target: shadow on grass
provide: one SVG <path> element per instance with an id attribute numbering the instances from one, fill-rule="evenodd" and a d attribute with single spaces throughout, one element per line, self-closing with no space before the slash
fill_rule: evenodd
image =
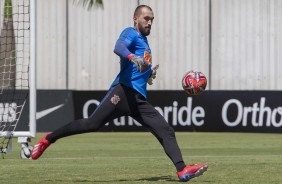
<path id="1" fill-rule="evenodd" d="M 173 182 L 177 182 L 179 181 L 170 177 L 172 176 L 158 176 L 160 177 L 156 177 L 144 178 L 139 179 L 136 181 L 168 181 Z"/>
<path id="2" fill-rule="evenodd" d="M 167 182 L 180 183 L 177 179 L 174 179 L 169 176 L 162 176 L 158 177 L 142 178 L 134 180 L 130 179 L 126 179 L 112 180 L 86 180 L 88 179 L 82 180 L 84 179 L 78 180 L 72 180 L 71 183 L 113 183 L 111 184 L 120 183 L 127 183 L 140 182 L 145 181 L 149 183 L 151 182 L 154 183 L 156 182 L 159 183 Z M 64 183 L 67 181 L 63 180 L 46 180 L 44 181 L 55 182 L 60 182 Z M 202 181 L 199 183 L 213 183 L 213 181 L 207 180 L 206 181 Z M 193 181 L 196 182 L 198 181 Z"/>
<path id="3" fill-rule="evenodd" d="M 171 176 L 158 176 L 160 177 L 156 177 L 142 178 L 134 180 L 135 179 L 128 179 L 110 180 L 89 180 L 85 179 L 77 180 L 78 179 L 70 181 L 74 183 L 117 183 L 121 182 L 130 183 L 138 181 L 157 182 L 162 182 L 160 181 L 167 182 L 177 182 L 178 184 L 178 180 L 176 179 L 171 178 Z M 59 180 L 46 180 L 44 181 L 53 182 L 65 182 L 67 181 Z"/>

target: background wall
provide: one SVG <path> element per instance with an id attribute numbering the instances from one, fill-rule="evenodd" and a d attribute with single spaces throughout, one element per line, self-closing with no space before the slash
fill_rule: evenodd
<path id="1" fill-rule="evenodd" d="M 185 72 L 193 69 L 201 71 L 208 77 L 209 82 L 207 88 L 211 90 L 282 90 L 282 74 L 278 71 L 282 66 L 282 0 L 276 0 L 149 0 L 104 0 L 104 10 L 98 9 L 90 11 L 74 4 L 72 0 L 46 1 L 37 1 L 37 85 L 39 89 L 102 90 L 107 89 L 119 70 L 119 58 L 113 53 L 114 45 L 121 31 L 126 27 L 133 25 L 132 16 L 135 7 L 139 4 L 147 4 L 154 10 L 155 18 L 149 40 L 153 54 L 153 63 L 159 63 L 160 67 L 156 82 L 148 89 L 163 90 L 176 90 L 181 89 L 181 79 Z"/>
<path id="2" fill-rule="evenodd" d="M 281 81 L 282 77 L 280 70 L 282 66 L 282 57 L 281 53 L 282 45 L 282 0 L 212 0 L 212 50 L 212 63 L 211 67 L 212 75 L 212 89 L 238 89 L 259 90 L 261 89 L 270 90 L 282 89 L 282 85 Z"/>

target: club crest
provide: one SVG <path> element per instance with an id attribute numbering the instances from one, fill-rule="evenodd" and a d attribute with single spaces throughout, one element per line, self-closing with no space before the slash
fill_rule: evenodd
<path id="1" fill-rule="evenodd" d="M 115 105 L 117 105 L 120 100 L 120 97 L 118 95 L 114 95 L 111 99 L 111 102 Z"/>

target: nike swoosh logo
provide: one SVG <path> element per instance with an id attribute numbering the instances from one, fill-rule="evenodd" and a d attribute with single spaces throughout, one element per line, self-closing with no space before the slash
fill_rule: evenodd
<path id="1" fill-rule="evenodd" d="M 40 119 L 45 116 L 55 111 L 65 105 L 63 104 L 59 104 L 61 105 L 58 105 L 54 107 L 49 108 L 36 113 L 36 120 Z"/>

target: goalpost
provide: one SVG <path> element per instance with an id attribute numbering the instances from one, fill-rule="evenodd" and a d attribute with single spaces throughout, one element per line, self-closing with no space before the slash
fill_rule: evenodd
<path id="1" fill-rule="evenodd" d="M 22 144 L 22 159 L 26 154 L 27 158 L 31 148 L 28 144 L 30 138 L 35 137 L 36 131 L 36 72 L 35 57 L 35 0 L 0 0 L 0 153 L 5 153 L 11 151 L 11 139 L 14 137 L 18 137 L 18 142 Z M 27 111 L 27 130 L 18 130 L 16 129 L 23 116 L 23 111 Z"/>

